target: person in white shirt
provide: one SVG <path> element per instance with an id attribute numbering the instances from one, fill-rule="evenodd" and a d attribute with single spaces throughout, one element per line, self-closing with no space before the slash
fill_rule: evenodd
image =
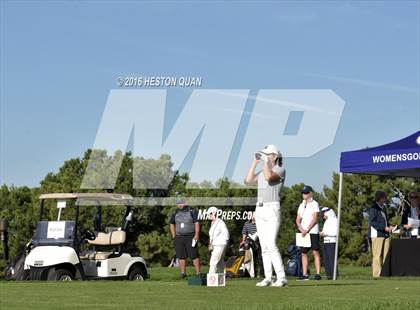
<path id="1" fill-rule="evenodd" d="M 260 151 L 256 153 L 245 180 L 246 185 L 258 185 L 256 211 L 255 209 L 256 226 L 261 247 L 264 270 L 264 279 L 256 284 L 256 286 L 263 287 L 268 286 L 283 287 L 287 285 L 287 281 L 281 256 L 278 248 L 276 242 L 281 220 L 280 195 L 284 182 L 286 173 L 282 161 L 282 156 L 275 145 L 267 145 Z M 263 161 L 263 170 L 256 173 L 256 166 Z M 277 277 L 275 282 L 272 282 L 272 272 L 273 268 Z"/>
<path id="2" fill-rule="evenodd" d="M 320 265 L 321 267 L 319 248 L 320 250 L 319 238 L 318 217 L 320 212 L 318 203 L 313 199 L 313 190 L 311 186 L 305 185 L 301 191 L 303 199 L 302 203 L 299 206 L 296 219 L 296 224 L 299 230 L 304 238 L 306 234 L 310 234 L 311 246 L 310 248 L 301 248 L 302 256 L 302 267 L 303 275 L 298 280 L 308 280 L 308 261 L 307 252 L 312 249 L 312 251 L 314 258 L 316 273 L 313 279 L 316 280 L 321 280 L 320 271 Z"/>
<path id="3" fill-rule="evenodd" d="M 327 279 L 332 279 L 333 275 L 335 255 L 335 250 L 336 244 L 338 223 L 336 215 L 334 211 L 329 208 L 325 207 L 321 209 L 321 213 L 324 220 L 323 230 L 320 232 L 320 236 L 323 237 L 323 251 L 324 265 Z"/>
<path id="4" fill-rule="evenodd" d="M 212 221 L 211 226 L 209 232 L 210 243 L 209 244 L 209 249 L 211 252 L 211 256 L 209 264 L 209 273 L 224 273 L 225 266 L 224 257 L 225 250 L 228 243 L 229 237 L 229 232 L 226 225 L 223 220 L 218 218 L 219 209 L 215 207 L 210 207 L 207 211 Z"/>

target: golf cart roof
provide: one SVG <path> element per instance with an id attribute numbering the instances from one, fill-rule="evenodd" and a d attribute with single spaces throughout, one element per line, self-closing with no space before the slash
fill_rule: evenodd
<path id="1" fill-rule="evenodd" d="M 53 193 L 49 194 L 44 194 L 40 195 L 39 199 L 42 200 L 46 199 L 67 200 L 71 199 L 80 200 L 100 201 L 123 202 L 127 202 L 134 199 L 132 196 L 127 194 L 105 193 Z"/>

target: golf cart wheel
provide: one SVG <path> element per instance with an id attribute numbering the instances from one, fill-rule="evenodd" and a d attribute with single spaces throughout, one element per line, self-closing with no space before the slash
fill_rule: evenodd
<path id="1" fill-rule="evenodd" d="M 49 272 L 48 276 L 48 280 L 55 281 L 72 281 L 74 278 L 74 276 L 72 272 L 66 269 L 51 269 Z"/>
<path id="2" fill-rule="evenodd" d="M 140 266 L 136 266 L 134 267 L 133 267 L 131 271 L 130 271 L 128 276 L 128 280 L 133 281 L 144 281 L 146 276 L 144 271 L 143 268 L 139 267 Z"/>

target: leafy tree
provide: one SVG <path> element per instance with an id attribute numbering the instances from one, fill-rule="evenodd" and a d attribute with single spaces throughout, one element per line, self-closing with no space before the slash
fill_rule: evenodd
<path id="1" fill-rule="evenodd" d="M 106 186 L 113 182 L 113 174 L 117 176 L 113 192 L 126 193 L 138 198 L 150 198 L 174 197 L 177 192 L 186 197 L 226 198 L 226 204 L 220 208 L 226 211 L 255 211 L 255 205 L 233 205 L 231 199 L 237 197 L 256 198 L 257 190 L 240 184 L 235 184 L 226 179 L 220 179 L 214 183 L 204 180 L 200 183 L 191 183 L 188 174 L 178 174 L 174 169 L 169 155 L 163 155 L 156 159 L 146 159 L 129 153 L 116 152 L 112 156 L 101 150 L 87 150 L 82 158 L 75 158 L 65 161 L 58 171 L 49 173 L 41 180 L 39 188 L 8 186 L 4 185 L 0 187 L 0 217 L 8 219 L 10 228 L 10 255 L 14 257 L 31 238 L 39 217 L 39 198 L 40 193 L 65 192 L 97 192 L 98 190 L 81 190 L 82 179 L 86 183 Z M 369 241 L 367 237 L 367 221 L 363 214 L 363 210 L 370 207 L 376 190 L 381 189 L 392 195 L 392 191 L 395 185 L 404 193 L 420 188 L 418 179 L 383 177 L 365 175 L 344 175 L 342 214 L 340 233 L 340 263 L 370 265 Z M 167 265 L 175 253 L 169 233 L 169 218 L 176 207 L 169 205 L 155 205 L 136 203 L 132 222 L 129 228 L 128 251 L 140 252 L 150 264 Z M 278 245 L 284 257 L 288 244 L 294 243 L 296 230 L 295 220 L 298 206 L 303 199 L 299 190 L 303 187 L 303 183 L 283 188 L 281 196 L 281 207 L 282 217 Z M 339 174 L 333 173 L 332 187 L 324 186 L 322 193 L 314 193 L 315 198 L 320 204 L 337 210 Z M 226 220 L 231 237 L 227 256 L 237 254 L 243 224 L 244 220 Z M 123 212 L 122 208 L 103 206 L 103 226 L 116 226 L 120 225 Z M 207 247 L 210 221 L 202 221 L 199 248 L 202 264 L 207 264 L 209 257 Z M 93 219 L 96 208 L 84 208 L 80 217 L 81 225 L 86 228 L 93 228 Z M 158 189 L 134 188 L 133 184 L 140 185 L 160 184 L 167 178 L 172 178 L 167 189 Z M 57 209 L 51 203 L 47 206 L 46 219 L 56 219 Z M 389 209 L 394 224 L 399 223 L 400 217 L 393 209 Z M 62 216 L 66 216 L 73 211 L 71 203 Z M 197 209 L 208 209 L 208 204 L 194 206 Z M 4 265 L 4 261 L 0 255 L 0 267 Z M 92 155 L 95 161 L 88 161 Z M 91 172 L 86 176 L 87 168 Z M 112 173 L 102 173 L 108 170 Z"/>
<path id="2" fill-rule="evenodd" d="M 171 260 L 174 254 L 172 240 L 167 233 L 160 233 L 157 231 L 152 231 L 151 233 L 145 234 L 139 236 L 135 246 L 139 249 L 140 254 L 145 258 L 146 262 L 160 265 L 167 266 Z"/>
<path id="3" fill-rule="evenodd" d="M 31 238 L 38 219 L 38 214 L 36 206 L 37 202 L 36 197 L 38 193 L 37 189 L 32 190 L 27 187 L 17 187 L 13 186 L 9 188 L 5 185 L 3 185 L 0 190 L 0 218 L 7 218 L 9 225 L 9 231 L 10 257 L 15 257 L 21 250 L 24 244 L 26 244 Z M 1 247 L 1 256 L 3 259 L 3 250 Z"/>

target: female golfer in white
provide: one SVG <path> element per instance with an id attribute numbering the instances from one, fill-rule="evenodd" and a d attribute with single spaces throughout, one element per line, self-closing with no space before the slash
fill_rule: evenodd
<path id="1" fill-rule="evenodd" d="M 212 221 L 211 226 L 209 232 L 210 243 L 209 244 L 209 249 L 211 252 L 211 256 L 209 264 L 209 273 L 224 273 L 225 265 L 224 259 L 225 249 L 227 245 L 229 238 L 229 232 L 225 223 L 223 220 L 218 218 L 218 214 L 219 210 L 215 207 L 210 207 L 207 211 Z"/>
<path id="2" fill-rule="evenodd" d="M 262 150 L 256 153 L 253 161 L 246 178 L 245 183 L 249 185 L 258 185 L 258 197 L 255 213 L 257 231 L 260 241 L 265 277 L 262 281 L 255 284 L 258 286 L 271 286 L 283 287 L 287 285 L 282 259 L 278 248 L 276 244 L 276 240 L 280 225 L 281 220 L 280 203 L 280 199 L 279 195 L 283 186 L 285 177 L 285 170 L 282 164 L 282 157 L 276 146 L 272 145 L 268 145 Z M 263 170 L 255 174 L 256 166 L 263 160 Z M 272 282 L 272 268 L 273 266 L 277 277 L 276 282 Z"/>

